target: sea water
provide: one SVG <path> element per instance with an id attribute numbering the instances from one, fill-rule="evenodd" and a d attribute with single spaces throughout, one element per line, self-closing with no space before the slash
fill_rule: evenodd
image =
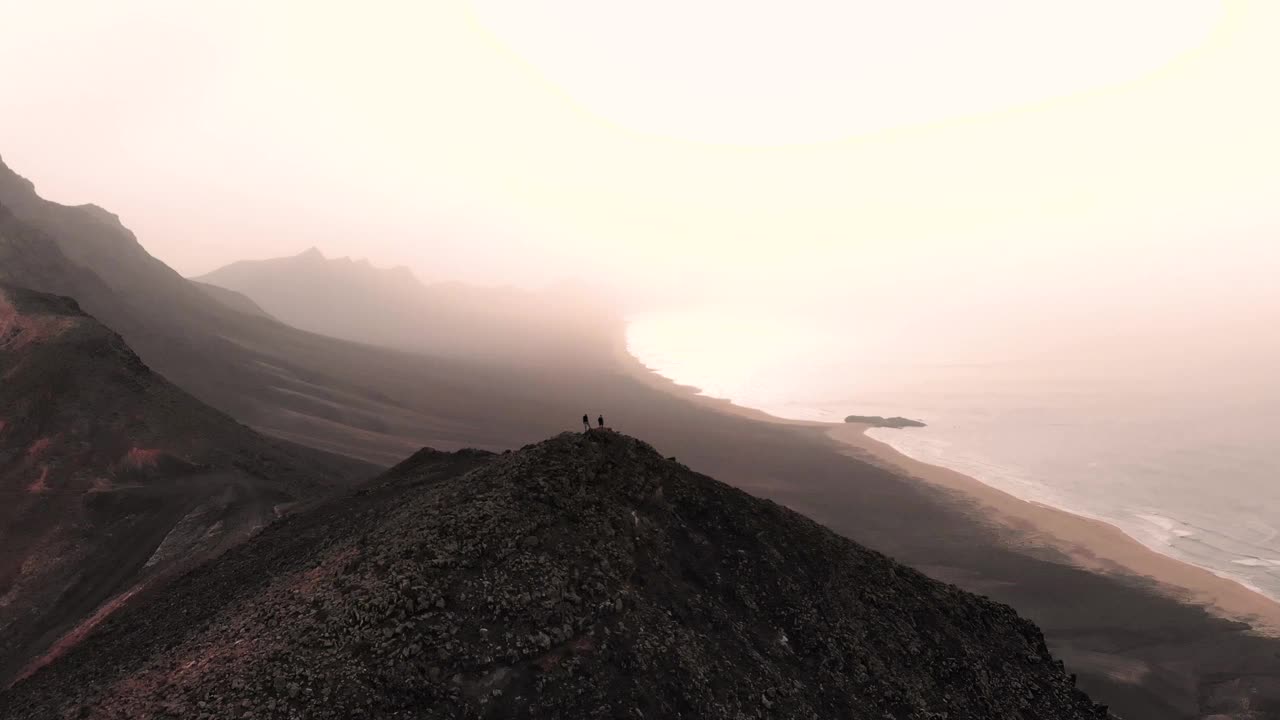
<path id="1" fill-rule="evenodd" d="M 1112 524 L 1151 549 L 1201 567 L 1280 600 L 1280 385 L 1269 381 L 1270 358 L 1250 357 L 1237 363 L 1231 350 L 1185 363 L 1175 362 L 1193 353 L 1152 352 L 1171 361 L 1127 362 L 1123 353 L 1087 347 L 1080 352 L 967 354 L 954 362 L 947 347 L 922 348 L 905 333 L 864 342 L 857 324 L 840 315 L 810 312 L 744 313 L 727 306 L 644 313 L 630 318 L 628 348 L 645 365 L 676 382 L 700 388 L 703 393 L 783 417 L 840 422 L 848 414 L 903 416 L 928 423 L 922 429 L 872 429 L 869 435 L 916 459 L 957 470 L 1021 499 L 1041 503 Z"/>

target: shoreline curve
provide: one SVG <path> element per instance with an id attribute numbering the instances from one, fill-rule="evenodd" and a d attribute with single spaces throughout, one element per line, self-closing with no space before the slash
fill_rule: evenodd
<path id="1" fill-rule="evenodd" d="M 801 420 L 777 417 L 762 410 L 738 405 L 727 399 L 703 395 L 697 387 L 680 384 L 643 364 L 629 349 L 624 334 L 614 350 L 622 373 L 651 387 L 673 394 L 714 410 L 772 424 L 807 427 L 824 434 L 841 454 L 880 466 L 894 474 L 955 492 L 967 499 L 985 521 L 995 522 L 1008 531 L 1010 546 L 1047 547 L 1067 555 L 1076 566 L 1105 575 L 1139 578 L 1154 582 L 1164 594 L 1178 601 L 1205 607 L 1215 615 L 1249 625 L 1254 633 L 1280 638 L 1280 603 L 1237 581 L 1157 551 L 1136 540 L 1115 525 L 1055 507 L 1023 500 L 960 472 L 911 458 L 889 445 L 865 434 L 872 425 Z"/>

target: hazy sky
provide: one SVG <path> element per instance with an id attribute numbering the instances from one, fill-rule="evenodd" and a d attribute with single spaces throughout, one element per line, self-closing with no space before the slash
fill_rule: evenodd
<path id="1" fill-rule="evenodd" d="M 768 291 L 831 297 L 853 304 L 893 296 L 978 311 L 1104 296 L 1177 314 L 1208 298 L 1254 301 L 1273 298 L 1280 253 L 1280 3 L 1196 0 L 736 1 L 481 0 L 477 2 L 172 2 L 168 0 L 0 0 L 0 155 L 52 200 L 97 203 L 117 212 L 151 252 L 189 276 L 237 259 L 292 254 L 309 247 L 413 268 L 422 278 L 531 283 L 584 274 L 634 292 L 743 298 Z"/>

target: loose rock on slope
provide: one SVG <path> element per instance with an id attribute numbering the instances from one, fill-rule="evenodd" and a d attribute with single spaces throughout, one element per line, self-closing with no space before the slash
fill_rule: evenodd
<path id="1" fill-rule="evenodd" d="M 352 718 L 856 718 L 1045 719 L 1106 718 L 1048 654 L 1039 630 L 1008 608 L 927 578 L 773 503 L 759 500 L 663 458 L 645 443 L 607 430 L 565 434 L 509 454 L 421 452 L 356 495 L 274 524 L 252 541 L 180 579 L 148 604 L 122 613 L 65 658 L 0 697 L 0 717 Z"/>
<path id="2" fill-rule="evenodd" d="M 115 333 L 81 311 L 76 301 L 0 284 L 0 688 L 65 650 L 107 615 L 163 580 L 248 538 L 282 512 L 332 496 L 378 471 L 374 466 L 264 437 L 190 396 L 147 367 Z"/>

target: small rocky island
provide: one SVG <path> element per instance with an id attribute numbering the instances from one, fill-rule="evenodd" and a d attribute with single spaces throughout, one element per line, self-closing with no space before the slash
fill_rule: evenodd
<path id="1" fill-rule="evenodd" d="M 926 427 L 925 423 L 901 417 L 893 417 L 887 418 L 880 416 L 870 416 L 850 415 L 845 418 L 845 423 L 851 423 L 866 424 L 875 427 L 881 427 L 899 429 L 911 427 Z"/>

